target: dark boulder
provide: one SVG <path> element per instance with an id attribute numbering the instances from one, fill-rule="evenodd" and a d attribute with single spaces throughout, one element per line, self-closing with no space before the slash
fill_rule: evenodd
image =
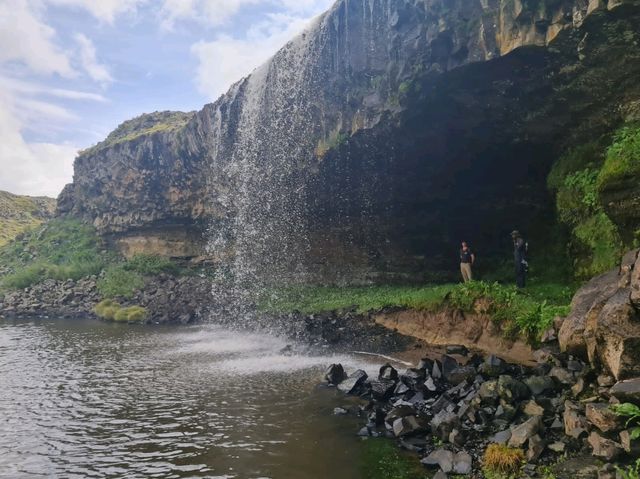
<path id="1" fill-rule="evenodd" d="M 505 361 L 498 357 L 494 355 L 489 355 L 485 360 L 480 366 L 479 370 L 482 375 L 489 377 L 496 377 L 496 378 L 505 372 L 507 365 Z"/>
<path id="2" fill-rule="evenodd" d="M 512 403 L 516 401 L 530 397 L 531 392 L 525 384 L 507 375 L 501 375 L 498 380 L 498 394 L 500 398 L 509 403 Z"/>
<path id="3" fill-rule="evenodd" d="M 398 380 L 398 373 L 396 369 L 388 363 L 387 363 L 381 367 L 379 371 L 378 379 L 383 380 L 390 380 L 394 381 Z"/>
<path id="4" fill-rule="evenodd" d="M 342 365 L 340 364 L 332 364 L 327 370 L 325 374 L 325 380 L 331 385 L 337 385 L 347 378 L 347 375 Z"/>
<path id="5" fill-rule="evenodd" d="M 630 379 L 618 382 L 611 388 L 610 393 L 612 395 L 622 402 L 632 402 L 640 405 L 640 377 L 638 378 Z"/>
<path id="6" fill-rule="evenodd" d="M 341 382 L 337 386 L 339 390 L 346 394 L 356 394 L 359 387 L 363 385 L 368 377 L 366 372 L 362 370 L 357 370 Z"/>

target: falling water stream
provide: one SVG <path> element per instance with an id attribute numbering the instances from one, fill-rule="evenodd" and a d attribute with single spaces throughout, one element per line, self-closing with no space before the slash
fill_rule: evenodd
<path id="1" fill-rule="evenodd" d="M 353 479 L 362 477 L 358 459 L 361 442 L 354 434 L 358 427 L 354 419 L 332 416 L 333 407 L 346 405 L 349 400 L 331 389 L 319 387 L 325 366 L 338 360 L 350 368 L 374 369 L 374 364 L 364 357 L 288 355 L 279 352 L 287 343 L 275 337 L 233 332 L 210 325 L 153 328 L 91 321 L 44 320 L 16 321 L 0 321 L 0 478 L 60 477 L 195 478 Z"/>

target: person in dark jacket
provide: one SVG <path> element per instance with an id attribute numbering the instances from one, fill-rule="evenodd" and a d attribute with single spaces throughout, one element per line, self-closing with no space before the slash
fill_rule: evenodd
<path id="1" fill-rule="evenodd" d="M 469 247 L 466 241 L 461 242 L 460 257 L 460 266 L 462 277 L 464 282 L 468 282 L 473 279 L 472 266 L 475 261 L 475 256 Z"/>
<path id="2" fill-rule="evenodd" d="M 518 288 L 524 288 L 526 283 L 526 275 L 528 270 L 527 255 L 527 244 L 518 230 L 514 230 L 511 234 L 514 246 L 514 260 L 516 276 L 516 284 Z"/>

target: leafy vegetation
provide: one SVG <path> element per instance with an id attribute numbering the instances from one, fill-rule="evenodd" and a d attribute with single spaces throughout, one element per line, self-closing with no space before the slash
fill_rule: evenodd
<path id="1" fill-rule="evenodd" d="M 569 248 L 574 261 L 574 274 L 576 278 L 585 279 L 610 269 L 616 265 L 623 248 L 623 244 L 617 228 L 607 215 L 600 201 L 598 190 L 604 162 L 604 147 L 595 141 L 568 152 L 559 159 L 553 167 L 547 179 L 548 186 L 556 195 L 556 204 L 559 220 L 570 228 L 572 237 Z"/>
<path id="2" fill-rule="evenodd" d="M 626 422 L 625 427 L 629 427 L 632 423 L 635 425 L 631 431 L 630 438 L 634 440 L 640 439 L 640 407 L 634 404 L 630 403 L 621 403 L 623 404 L 612 405 L 611 408 L 616 415 L 626 418 Z"/>
<path id="3" fill-rule="evenodd" d="M 99 318 L 120 322 L 143 322 L 148 316 L 148 312 L 145 308 L 138 306 L 123 307 L 118 303 L 110 298 L 102 301 L 95 306 L 94 311 Z"/>
<path id="4" fill-rule="evenodd" d="M 361 467 L 363 471 L 363 476 L 372 479 L 426 479 L 426 475 L 423 468 L 415 458 L 402 454 L 394 442 L 380 438 L 371 438 L 363 442 L 363 446 L 364 450 L 361 459 Z"/>
<path id="5" fill-rule="evenodd" d="M 518 290 L 516 287 L 478 281 L 468 283 L 421 286 L 381 286 L 340 288 L 334 287 L 315 287 L 293 288 L 270 292 L 264 295 L 258 306 L 263 310 L 276 313 L 299 311 L 303 313 L 314 313 L 352 308 L 361 313 L 395 307 L 429 311 L 435 311 L 447 307 L 457 308 L 467 311 L 473 311 L 481 304 L 482 311 L 492 315 L 496 322 L 502 323 L 506 332 L 510 334 L 521 334 L 533 338 L 549 327 L 556 316 L 569 314 L 569 304 L 575 288 L 558 284 L 544 284 L 532 285 L 525 290 Z"/>
<path id="6" fill-rule="evenodd" d="M 525 462 L 525 457 L 524 452 L 520 449 L 497 444 L 491 444 L 486 449 L 483 460 L 483 473 L 487 479 L 515 479 L 520 476 L 520 470 Z"/>
<path id="7" fill-rule="evenodd" d="M 616 467 L 617 473 L 621 479 L 640 479 L 640 458 L 634 463 L 636 464 L 631 465 L 624 469 L 620 468 L 621 467 Z"/>
<path id="8" fill-rule="evenodd" d="M 141 289 L 144 285 L 144 277 L 135 271 L 131 271 L 126 268 L 126 262 L 108 267 L 102 277 L 98 280 L 97 287 L 102 296 L 109 298 L 120 297 L 129 299 L 134 296 L 135 291 Z"/>
<path id="9" fill-rule="evenodd" d="M 0 263 L 8 272 L 1 279 L 1 287 L 12 289 L 22 289 L 47 279 L 64 280 L 71 279 L 76 280 L 90 275 L 99 274 L 103 267 L 110 260 L 110 256 L 102 250 L 102 245 L 93 227 L 74 219 L 58 218 L 50 221 L 42 227 L 28 231 L 0 249 Z"/>
<path id="10" fill-rule="evenodd" d="M 640 124 L 633 124 L 621 128 L 616 134 L 613 142 L 606 152 L 606 159 L 597 179 L 598 188 L 602 190 L 621 181 L 637 179 L 640 174 Z"/>

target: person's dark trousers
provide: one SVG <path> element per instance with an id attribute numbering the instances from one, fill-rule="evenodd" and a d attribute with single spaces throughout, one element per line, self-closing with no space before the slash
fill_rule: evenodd
<path id="1" fill-rule="evenodd" d="M 526 279 L 526 269 L 524 265 L 520 263 L 516 265 L 516 284 L 518 288 L 523 288 L 525 287 Z"/>

